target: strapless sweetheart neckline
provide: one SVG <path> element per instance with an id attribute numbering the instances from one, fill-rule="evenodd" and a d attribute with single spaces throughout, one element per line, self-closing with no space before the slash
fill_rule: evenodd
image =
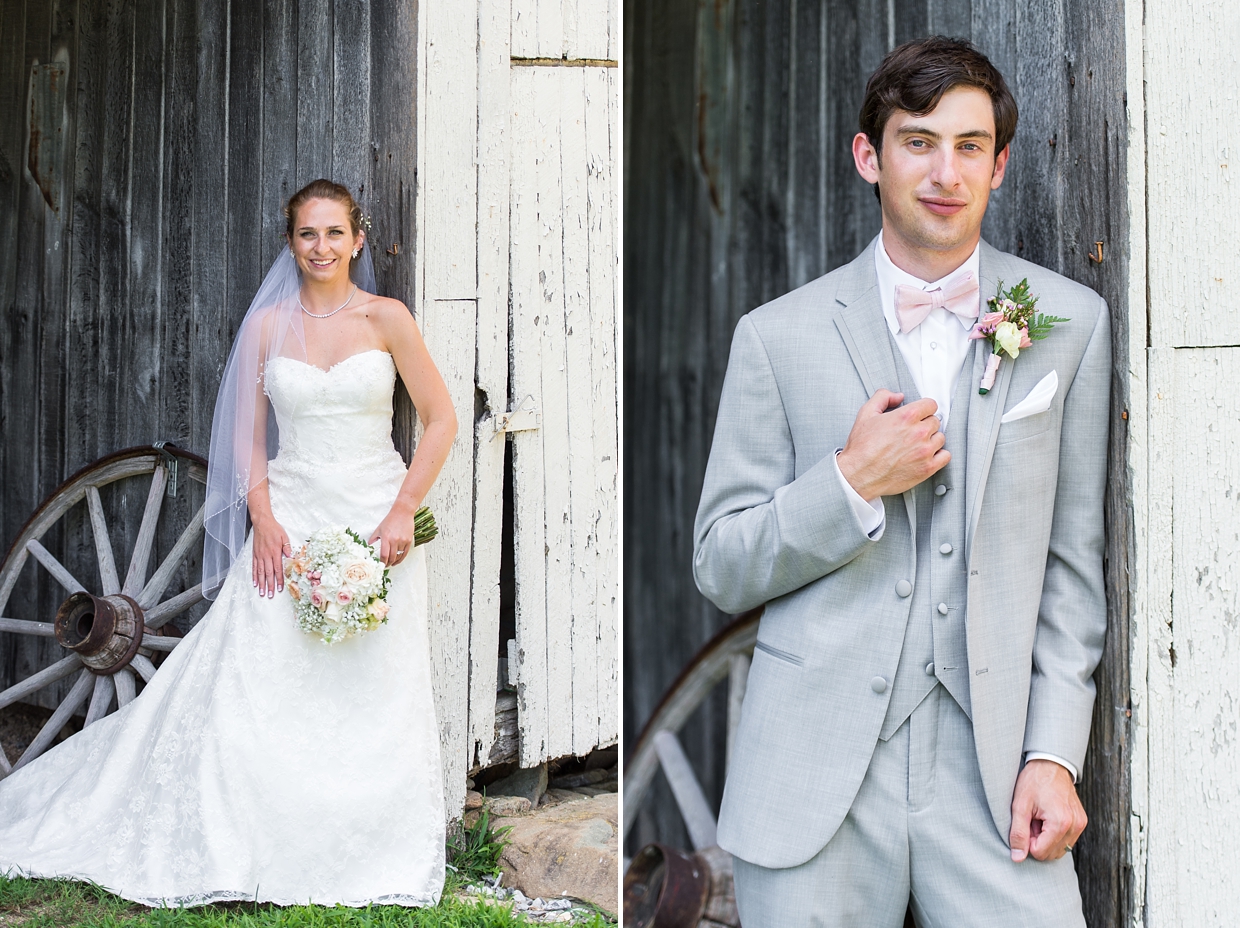
<path id="1" fill-rule="evenodd" d="M 271 360 L 288 360 L 317 371 L 324 374 L 330 374 L 342 365 L 362 356 L 376 353 L 385 355 L 391 358 L 391 353 L 383 349 L 374 348 L 361 351 L 348 356 L 335 363 L 328 368 L 324 368 L 299 359 L 294 357 L 281 355 Z"/>

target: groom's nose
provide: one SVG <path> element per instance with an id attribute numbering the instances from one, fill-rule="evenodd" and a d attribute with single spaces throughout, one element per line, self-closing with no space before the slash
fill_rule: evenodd
<path id="1" fill-rule="evenodd" d="M 929 178 L 940 188 L 946 190 L 953 190 L 960 186 L 962 179 L 962 174 L 960 168 L 959 154 L 950 146 L 943 146 L 935 154 Z"/>

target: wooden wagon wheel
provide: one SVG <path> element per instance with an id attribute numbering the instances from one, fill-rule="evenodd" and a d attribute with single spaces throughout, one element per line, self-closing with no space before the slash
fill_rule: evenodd
<path id="1" fill-rule="evenodd" d="M 64 725 L 90 698 L 84 725 L 89 725 L 108 713 L 114 702 L 119 709 L 133 699 L 136 692 L 135 672 L 149 683 L 157 669 L 153 659 L 173 649 L 181 638 L 161 633 L 165 624 L 202 600 L 201 583 L 170 597 L 164 596 L 181 563 L 202 542 L 203 506 L 198 510 L 161 563 L 148 578 L 148 568 L 165 496 L 176 494 L 179 481 L 182 493 L 190 480 L 206 485 L 206 459 L 161 441 L 157 446 L 135 447 L 116 452 L 85 467 L 62 484 L 30 517 L 0 565 L 0 633 L 54 638 L 68 652 L 58 660 L 0 692 L 0 710 L 75 673 L 78 679 L 34 739 L 13 764 L 0 749 L 0 778 L 28 763 L 48 748 Z M 144 510 L 124 579 L 118 572 L 99 489 L 124 480 L 138 480 L 149 478 Z M 40 541 L 78 505 L 85 502 L 96 552 L 101 589 L 90 592 Z M 51 621 L 3 616 L 25 563 L 31 557 L 63 587 L 68 596 Z"/>
<path id="2" fill-rule="evenodd" d="M 665 694 L 640 733 L 627 757 L 624 775 L 624 834 L 626 838 L 647 795 L 656 771 L 662 766 L 696 849 L 714 845 L 715 820 L 675 735 L 722 680 L 728 680 L 728 699 L 726 753 L 730 757 L 762 611 L 760 607 L 738 617 L 722 629 L 696 654 Z"/>

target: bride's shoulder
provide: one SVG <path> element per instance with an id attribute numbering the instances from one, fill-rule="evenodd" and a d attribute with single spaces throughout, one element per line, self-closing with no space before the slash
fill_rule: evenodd
<path id="1" fill-rule="evenodd" d="M 412 313 L 402 301 L 393 298 L 371 295 L 365 305 L 366 310 L 381 328 L 398 330 L 416 327 Z"/>

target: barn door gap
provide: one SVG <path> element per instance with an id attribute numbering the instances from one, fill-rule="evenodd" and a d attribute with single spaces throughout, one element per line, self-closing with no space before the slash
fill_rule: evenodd
<path id="1" fill-rule="evenodd" d="M 515 600 L 515 562 L 514 531 L 515 521 L 512 441 L 505 441 L 503 483 L 500 577 L 499 637 L 497 642 L 501 671 L 499 682 L 501 688 L 511 687 L 515 668 L 509 668 L 509 643 L 516 635 Z"/>

